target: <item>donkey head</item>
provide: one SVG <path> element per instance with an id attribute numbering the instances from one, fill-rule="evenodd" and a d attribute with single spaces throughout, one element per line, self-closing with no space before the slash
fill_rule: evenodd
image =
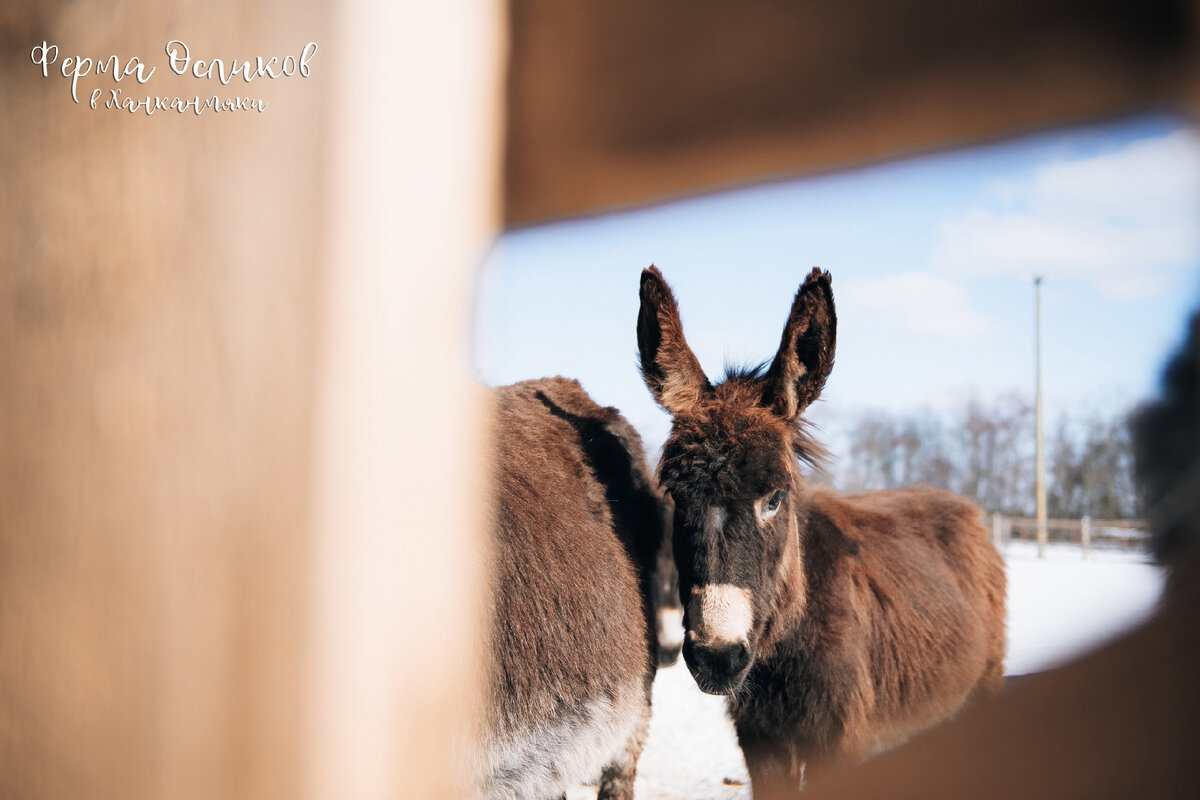
<path id="1" fill-rule="evenodd" d="M 783 602 L 802 602 L 803 586 L 786 586 L 785 563 L 799 563 L 798 521 L 794 513 L 800 479 L 797 457 L 812 462 L 821 451 L 806 433 L 799 414 L 819 395 L 833 363 L 836 321 L 829 274 L 814 268 L 796 294 L 778 352 L 767 370 L 731 371 L 717 386 L 710 383 L 685 340 L 675 297 L 657 269 L 652 267 L 642 272 L 638 338 L 643 378 L 658 403 L 672 415 L 672 430 L 664 446 L 659 468 L 661 482 L 675 502 L 674 545 L 684 609 L 684 659 L 701 689 L 714 695 L 736 692 L 769 632 L 775 609 Z"/>

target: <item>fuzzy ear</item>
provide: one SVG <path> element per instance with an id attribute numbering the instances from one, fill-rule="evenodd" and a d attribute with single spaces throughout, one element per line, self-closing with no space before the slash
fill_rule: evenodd
<path id="1" fill-rule="evenodd" d="M 820 393 L 831 370 L 834 358 L 836 334 L 836 317 L 829 273 L 814 267 L 797 291 L 783 334 L 779 349 L 765 378 L 764 403 L 785 419 L 794 420 Z"/>
<path id="2" fill-rule="evenodd" d="M 643 379 L 657 402 L 671 414 L 675 415 L 692 407 L 711 386 L 684 337 L 677 304 L 669 287 L 656 267 L 652 266 L 642 272 L 640 290 L 641 303 L 637 326 L 637 335 Z"/>

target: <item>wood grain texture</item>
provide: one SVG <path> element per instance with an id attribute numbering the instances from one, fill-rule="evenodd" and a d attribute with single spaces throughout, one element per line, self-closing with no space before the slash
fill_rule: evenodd
<path id="1" fill-rule="evenodd" d="M 516 0 L 512 5 L 506 160 L 505 216 L 512 225 L 621 207 L 752 181 L 836 168 L 1173 102 L 1192 71 L 1195 38 L 1192 5 L 1185 2 L 1008 2 L 954 3 L 932 0 L 781 3 L 761 0 L 738 4 L 605 2 L 564 3 L 553 0 Z"/>
<path id="2" fill-rule="evenodd" d="M 8 798 L 305 798 L 398 796 L 455 797 L 450 735 L 467 723 L 477 595 L 445 575 L 469 567 L 484 504 L 482 469 L 473 469 L 484 433 L 464 362 L 468 289 L 474 264 L 495 227 L 498 11 L 467 32 L 464 14 L 404 28 L 429 46 L 392 49 L 351 38 L 372 27 L 389 36 L 379 4 L 307 2 L 21 2 L 0 10 L 0 490 L 0 796 Z M 134 113 L 88 108 L 89 91 L 116 87 L 109 75 L 84 77 L 78 104 L 57 69 L 66 55 L 103 59 L 112 54 L 157 65 L 150 83 L 121 82 L 124 94 L 258 96 L 269 101 L 265 113 Z M 297 55 L 309 40 L 320 45 L 309 77 L 220 83 L 169 73 L 163 46 L 176 37 L 204 60 Z M 43 78 L 30 53 L 42 40 L 59 46 L 59 63 Z M 449 75 L 443 46 L 471 35 L 477 43 Z M 402 80 L 429 86 L 429 95 L 404 94 Z M 406 127 L 383 129 L 381 107 Z M 466 121 L 437 112 L 470 109 Z"/>

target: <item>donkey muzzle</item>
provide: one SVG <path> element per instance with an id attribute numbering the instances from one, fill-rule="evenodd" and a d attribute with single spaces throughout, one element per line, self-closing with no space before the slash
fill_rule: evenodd
<path id="1" fill-rule="evenodd" d="M 753 620 L 753 605 L 751 595 L 747 589 L 727 584 L 710 584 L 692 588 L 687 611 L 687 631 L 683 648 L 684 659 L 701 689 L 710 694 L 728 694 L 741 684 L 752 660 L 749 638 Z"/>
<path id="2" fill-rule="evenodd" d="M 701 690 L 709 694 L 726 695 L 731 693 L 739 687 L 744 679 L 751 662 L 750 648 L 744 643 L 725 644 L 714 647 L 699 646 L 694 640 L 688 639 L 684 644 L 682 650 L 685 662 Z"/>

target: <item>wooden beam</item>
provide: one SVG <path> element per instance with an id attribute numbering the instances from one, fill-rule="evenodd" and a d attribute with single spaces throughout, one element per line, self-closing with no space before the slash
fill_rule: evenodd
<path id="1" fill-rule="evenodd" d="M 987 0 L 973 3 L 919 0 L 897 3 L 833 0 L 788 3 L 754 0 L 745 3 L 515 0 L 512 5 L 504 216 L 511 225 L 600 211 L 753 181 L 825 170 L 949 146 L 989 140 L 1052 125 L 1109 116 L 1155 105 L 1175 106 L 1192 89 L 1195 46 L 1192 6 L 1187 2 Z"/>

